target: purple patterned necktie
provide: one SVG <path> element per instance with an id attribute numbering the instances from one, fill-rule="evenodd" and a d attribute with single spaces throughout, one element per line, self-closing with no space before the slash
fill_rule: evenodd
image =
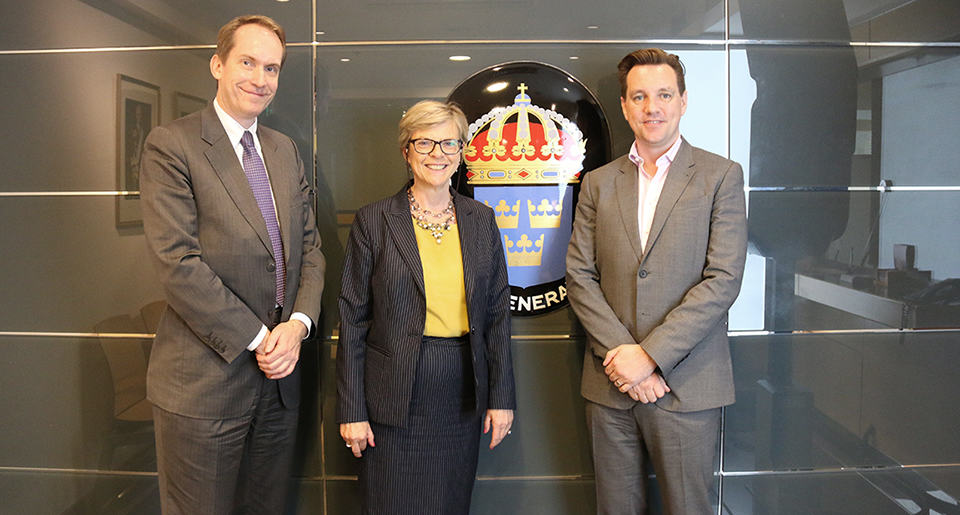
<path id="1" fill-rule="evenodd" d="M 256 150 L 252 135 L 249 131 L 245 131 L 241 140 L 243 148 L 243 168 L 257 203 L 265 222 L 271 244 L 276 265 L 276 303 L 282 306 L 285 292 L 285 261 L 283 255 L 283 248 L 278 221 L 271 193 L 270 185 L 266 170 L 262 160 Z"/>

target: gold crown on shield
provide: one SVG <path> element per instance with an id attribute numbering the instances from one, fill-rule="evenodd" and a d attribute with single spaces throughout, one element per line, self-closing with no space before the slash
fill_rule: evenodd
<path id="1" fill-rule="evenodd" d="M 466 174 L 469 184 L 480 185 L 562 184 L 578 182 L 584 159 L 586 141 L 578 127 L 559 113 L 532 104 L 530 96 L 526 95 L 527 86 L 523 82 L 517 88 L 520 93 L 515 97 L 513 105 L 506 107 L 495 107 L 469 126 L 469 140 L 463 152 L 467 170 Z"/>
<path id="2" fill-rule="evenodd" d="M 506 249 L 507 262 L 508 266 L 540 266 L 541 262 L 545 235 L 541 234 L 536 241 L 530 240 L 527 234 L 522 234 L 519 240 L 513 241 L 504 233 L 504 245 Z"/>

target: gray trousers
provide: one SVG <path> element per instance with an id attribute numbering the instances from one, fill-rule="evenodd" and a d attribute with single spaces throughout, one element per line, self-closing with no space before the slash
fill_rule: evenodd
<path id="1" fill-rule="evenodd" d="M 276 381 L 268 380 L 263 383 L 261 395 L 250 413 L 242 417 L 226 419 L 198 419 L 171 413 L 155 406 L 154 413 L 161 507 L 163 515 L 197 514 L 201 515 L 258 514 L 283 514 L 291 473 L 291 468 L 299 410 L 283 408 Z"/>
<path id="2" fill-rule="evenodd" d="M 669 412 L 653 404 L 638 403 L 631 409 L 621 410 L 586 401 L 587 422 L 591 435 L 596 484 L 598 515 L 638 515 L 646 513 L 648 498 L 646 488 L 645 460 L 649 459 L 655 472 L 665 511 L 669 515 L 705 515 L 716 512 L 716 500 L 711 498 L 711 492 L 714 488 L 714 473 L 718 444 L 721 408 L 688 413 Z"/>

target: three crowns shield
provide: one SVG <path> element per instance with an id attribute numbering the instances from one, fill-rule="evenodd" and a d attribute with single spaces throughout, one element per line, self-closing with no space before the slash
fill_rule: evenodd
<path id="1" fill-rule="evenodd" d="M 538 63 L 507 63 L 479 72 L 459 86 L 449 98 L 462 106 L 470 122 L 469 139 L 464 146 L 464 163 L 456 182 L 458 190 L 493 208 L 501 235 L 511 290 L 511 310 L 514 315 L 533 315 L 547 312 L 566 305 L 565 256 L 571 234 L 576 198 L 584 172 L 606 162 L 609 154 L 609 138 L 603 113 L 592 94 L 583 85 L 561 70 Z M 466 101 L 457 97 L 469 95 L 463 86 L 489 71 L 494 76 L 477 81 L 486 91 L 480 100 L 491 100 L 491 90 L 514 94 L 512 103 L 495 103 L 479 114 L 476 97 Z M 561 105 L 570 104 L 579 107 L 573 118 L 559 112 L 557 99 L 547 98 L 555 91 L 570 93 L 575 90 Z M 584 120 L 590 129 L 601 129 L 588 136 L 580 127 Z"/>

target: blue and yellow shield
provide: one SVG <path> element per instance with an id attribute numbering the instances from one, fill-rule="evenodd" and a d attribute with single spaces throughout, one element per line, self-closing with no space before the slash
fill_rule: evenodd
<path id="1" fill-rule="evenodd" d="M 546 312 L 566 305 L 565 256 L 571 233 L 576 197 L 581 176 L 589 163 L 593 168 L 605 162 L 609 154 L 605 118 L 593 95 L 566 72 L 540 63 L 508 63 L 482 71 L 461 84 L 449 98 L 462 106 L 470 121 L 469 140 L 464 147 L 464 161 L 457 181 L 459 190 L 494 209 L 503 244 L 511 291 L 511 312 L 516 315 L 532 315 Z M 556 91 L 570 93 L 559 104 L 574 106 L 573 112 L 586 119 L 590 128 L 599 128 L 599 141 L 594 142 L 583 133 L 575 119 L 559 112 Z M 495 104 L 504 95 L 490 96 L 491 91 L 513 94 L 512 103 Z M 485 111 L 478 112 L 477 98 L 493 102 Z M 485 94 L 469 97 L 478 86 L 485 86 Z"/>

